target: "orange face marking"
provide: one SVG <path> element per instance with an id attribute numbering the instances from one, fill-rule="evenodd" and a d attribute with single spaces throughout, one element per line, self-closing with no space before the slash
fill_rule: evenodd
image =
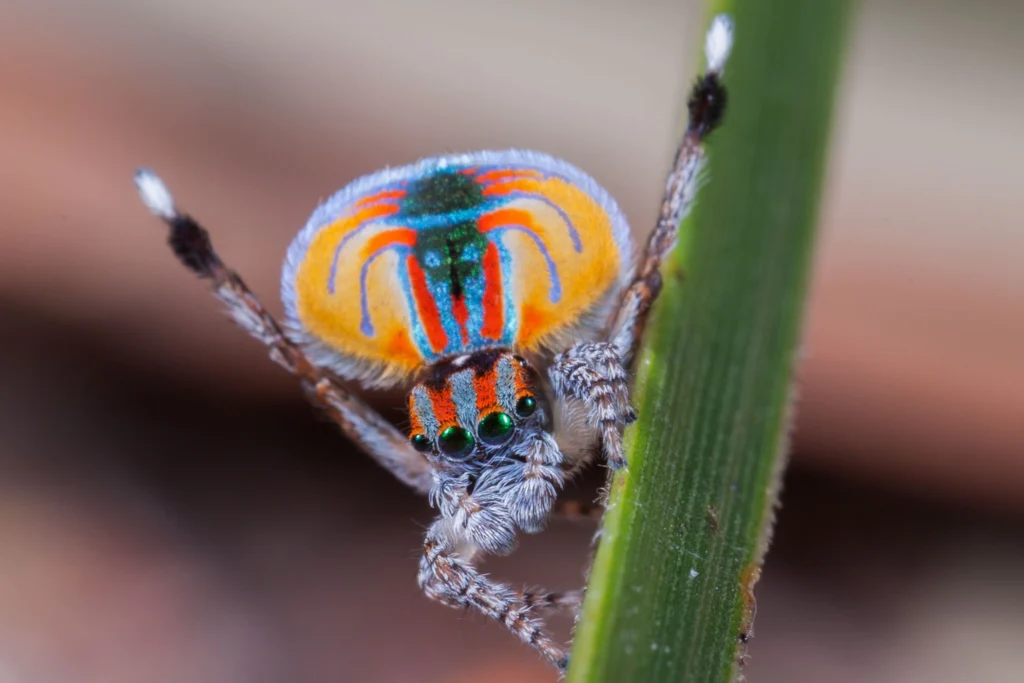
<path id="1" fill-rule="evenodd" d="M 412 398 L 410 396 L 408 409 L 408 413 L 410 421 L 410 430 L 409 432 L 410 436 L 423 433 L 424 429 L 422 424 L 417 414 Z"/>
<path id="2" fill-rule="evenodd" d="M 529 384 L 526 370 L 522 366 L 517 363 L 517 370 L 515 375 L 515 379 L 517 394 L 517 399 L 527 395 L 532 395 Z"/>
<path id="3" fill-rule="evenodd" d="M 478 411 L 481 416 L 501 410 L 498 400 L 497 393 L 497 373 L 493 367 L 485 373 L 474 378 L 474 383 L 476 394 Z"/>
<path id="4" fill-rule="evenodd" d="M 430 398 L 434 413 L 435 418 L 439 424 L 439 431 L 443 431 L 447 426 L 458 426 L 458 421 L 457 410 L 455 402 L 451 394 L 451 389 L 446 383 L 441 389 L 428 389 L 428 394 Z"/>

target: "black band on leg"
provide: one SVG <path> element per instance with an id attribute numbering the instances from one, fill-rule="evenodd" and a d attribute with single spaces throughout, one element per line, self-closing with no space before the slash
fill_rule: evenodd
<path id="1" fill-rule="evenodd" d="M 188 268 L 201 277 L 210 278 L 214 275 L 213 270 L 221 266 L 221 262 L 213 250 L 208 232 L 193 219 L 186 215 L 178 215 L 167 221 L 171 229 L 168 242 L 178 259 Z"/>
<path id="2" fill-rule="evenodd" d="M 711 71 L 697 80 L 692 88 L 688 103 L 689 120 L 688 129 L 697 133 L 698 137 L 703 139 L 719 126 L 724 116 L 727 100 L 726 90 L 720 81 L 717 73 Z"/>

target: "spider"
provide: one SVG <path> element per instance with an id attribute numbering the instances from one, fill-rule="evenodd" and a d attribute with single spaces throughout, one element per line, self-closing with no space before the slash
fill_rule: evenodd
<path id="1" fill-rule="evenodd" d="M 592 178 L 566 162 L 530 150 L 488 151 L 431 158 L 357 179 L 318 207 L 287 250 L 281 281 L 286 320 L 279 324 L 213 249 L 207 231 L 177 207 L 163 182 L 150 170 L 138 170 L 135 181 L 145 206 L 170 227 L 169 243 L 181 263 L 208 281 L 237 323 L 266 346 L 272 359 L 298 377 L 313 402 L 324 408 L 351 440 L 408 486 L 426 496 L 439 514 L 427 532 L 417 582 L 427 596 L 451 607 L 471 607 L 498 621 L 565 674 L 569 653 L 550 636 L 540 613 L 553 609 L 579 610 L 581 592 L 520 592 L 477 571 L 481 556 L 512 552 L 518 532 L 538 533 L 555 510 L 558 491 L 599 452 L 611 470 L 626 468 L 621 429 L 637 418 L 629 400 L 628 368 L 649 309 L 661 288 L 660 266 L 675 244 L 680 221 L 693 203 L 704 162 L 703 141 L 722 120 L 727 95 L 719 79 L 732 44 L 732 22 L 722 14 L 713 20 L 705 42 L 707 68 L 690 92 L 688 125 L 669 176 L 659 218 L 638 268 L 633 272 L 629 225 L 613 199 Z M 408 438 L 339 381 L 352 380 L 368 388 L 410 385 Z"/>

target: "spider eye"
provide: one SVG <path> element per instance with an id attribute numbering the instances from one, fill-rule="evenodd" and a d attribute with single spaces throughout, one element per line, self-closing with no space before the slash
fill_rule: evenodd
<path id="1" fill-rule="evenodd" d="M 462 427 L 450 426 L 442 431 L 439 438 L 440 446 L 441 451 L 446 455 L 453 458 L 463 458 L 467 456 L 472 452 L 474 445 L 474 439 L 472 433 Z"/>
<path id="2" fill-rule="evenodd" d="M 521 417 L 528 417 L 534 413 L 536 409 L 536 400 L 530 396 L 524 396 L 517 401 L 516 408 L 516 413 Z"/>
<path id="3" fill-rule="evenodd" d="M 514 429 L 514 424 L 511 416 L 503 412 L 495 412 L 487 415 L 478 423 L 478 433 L 482 441 L 490 445 L 496 445 L 505 442 L 511 436 Z"/>
<path id="4" fill-rule="evenodd" d="M 429 452 L 432 447 L 430 440 L 423 434 L 415 434 L 411 439 L 411 443 L 415 450 L 422 453 Z"/>

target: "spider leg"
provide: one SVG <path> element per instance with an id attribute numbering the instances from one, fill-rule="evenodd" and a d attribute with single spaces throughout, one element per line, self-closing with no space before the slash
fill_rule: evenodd
<path id="1" fill-rule="evenodd" d="M 472 607 L 502 624 L 522 642 L 534 648 L 564 675 L 569 661 L 567 650 L 552 639 L 543 620 L 531 615 L 534 609 L 549 606 L 556 606 L 571 599 L 551 593 L 551 600 L 545 600 L 546 594 L 519 592 L 480 573 L 471 563 L 471 558 L 465 559 L 457 552 L 448 521 L 442 518 L 435 522 L 428 531 L 418 577 L 419 586 L 429 598 L 454 608 Z"/>
<path id="2" fill-rule="evenodd" d="M 713 22 L 706 39 L 707 72 L 694 83 L 688 102 L 688 124 L 667 180 L 665 192 L 657 223 L 648 240 L 643 259 L 633 279 L 624 290 L 618 307 L 612 316 L 605 342 L 582 342 L 555 356 L 548 372 L 557 397 L 569 403 L 568 409 L 584 414 L 589 424 L 600 433 L 604 457 L 612 469 L 620 469 L 626 465 L 622 444 L 621 429 L 637 417 L 629 402 L 628 376 L 625 369 L 632 360 L 651 306 L 660 292 L 662 285 L 661 265 L 676 243 L 681 221 L 693 205 L 705 159 L 703 140 L 720 124 L 724 112 L 727 92 L 719 79 L 732 43 L 732 23 L 726 16 L 720 14 Z"/>
<path id="3" fill-rule="evenodd" d="M 721 15 L 715 18 L 707 35 L 705 50 L 708 64 L 707 71 L 693 85 L 688 101 L 688 125 L 677 151 L 672 169 L 669 173 L 657 223 L 648 240 L 642 262 L 631 283 L 627 286 L 613 320 L 608 340 L 614 344 L 624 362 L 629 363 L 639 341 L 650 307 L 660 292 L 662 286 L 661 265 L 676 243 L 681 222 L 691 209 L 698 191 L 705 162 L 704 140 L 721 122 L 725 111 L 726 91 L 721 82 L 721 74 L 732 44 L 732 23 L 727 17 Z"/>
<path id="4" fill-rule="evenodd" d="M 515 594 L 515 598 L 525 604 L 527 609 L 537 611 L 563 611 L 574 615 L 578 613 L 583 601 L 583 590 L 556 592 L 534 591 L 520 591 Z"/>
<path id="5" fill-rule="evenodd" d="M 444 470 L 439 470 L 439 479 L 431 496 L 432 505 L 440 510 L 440 516 L 428 529 L 417 582 L 427 596 L 452 607 L 465 608 L 471 607 L 500 622 L 519 639 L 537 650 L 564 674 L 568 660 L 566 649 L 552 639 L 543 620 L 535 615 L 545 610 L 567 610 L 575 615 L 582 599 L 579 592 L 550 592 L 542 590 L 517 590 L 481 574 L 474 565 L 474 559 L 486 554 L 508 554 L 514 549 L 517 530 L 535 533 L 544 526 L 564 479 L 561 468 L 563 458 L 554 439 L 543 431 L 523 442 L 511 457 L 481 473 L 465 473 L 457 478 L 446 476 Z"/>
<path id="6" fill-rule="evenodd" d="M 582 342 L 555 356 L 547 371 L 556 396 L 564 402 L 565 409 L 582 415 L 587 425 L 596 430 L 600 436 L 603 454 L 610 467 L 620 469 L 626 464 L 622 449 L 621 426 L 635 421 L 635 412 L 629 403 L 628 375 L 616 347 L 610 342 Z"/>
<path id="7" fill-rule="evenodd" d="M 135 181 L 141 197 L 148 209 L 170 227 L 169 244 L 180 261 L 198 276 L 211 282 L 215 295 L 221 300 L 236 323 L 268 348 L 270 357 L 285 369 L 298 377 L 311 400 L 325 409 L 346 435 L 401 481 L 422 494 L 428 493 L 432 480 L 430 467 L 424 456 L 414 450 L 404 435 L 365 403 L 351 393 L 332 376 L 311 362 L 300 347 L 288 338 L 281 327 L 235 271 L 226 266 L 213 249 L 208 232 L 191 217 L 178 211 L 164 183 L 151 171 L 141 170 L 136 173 Z"/>

